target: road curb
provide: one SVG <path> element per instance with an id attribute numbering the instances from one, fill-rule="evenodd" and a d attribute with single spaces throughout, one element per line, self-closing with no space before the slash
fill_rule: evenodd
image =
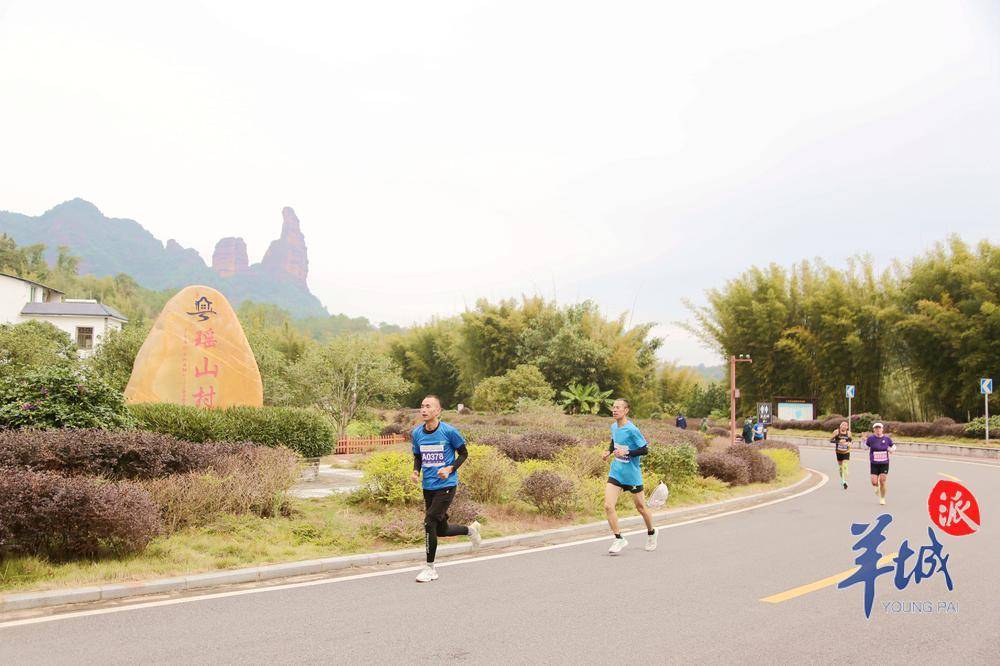
<path id="1" fill-rule="evenodd" d="M 350 568 L 420 560 L 424 554 L 423 548 L 402 550 L 307 560 L 136 582 L 56 590 L 0 595 L 0 615 L 10 612 L 81 603 L 105 601 L 156 594 L 170 593 L 226 585 L 257 582 L 307 575 L 314 575 Z M 608 530 L 606 521 L 595 522 L 484 540 L 478 550 L 469 543 L 451 544 L 438 547 L 438 555 L 443 557 L 490 549 L 496 550 L 509 547 L 530 545 Z M 739 502 L 749 502 L 788 492 L 808 482 L 814 474 L 810 473 L 799 481 L 781 488 L 711 503 L 653 513 L 654 520 L 677 517 Z M 628 528 L 642 524 L 642 516 L 630 516 L 619 520 L 621 528 Z"/>
<path id="2" fill-rule="evenodd" d="M 1000 461 L 1000 448 L 992 448 L 968 446 L 929 442 L 910 442 L 893 440 L 899 452 L 941 455 L 960 457 L 966 457 Z M 811 437 L 796 435 L 782 435 L 780 431 L 775 430 L 770 433 L 773 440 L 789 442 L 796 445 L 823 448 L 829 448 L 828 439 L 821 437 Z M 852 442 L 852 450 L 867 451 L 861 441 Z"/>

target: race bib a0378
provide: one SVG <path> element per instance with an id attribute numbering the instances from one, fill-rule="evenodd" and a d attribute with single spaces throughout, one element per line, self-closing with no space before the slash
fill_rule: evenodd
<path id="1" fill-rule="evenodd" d="M 421 463 L 423 467 L 442 467 L 445 463 L 445 459 L 444 444 L 435 444 L 431 445 L 420 445 Z"/>

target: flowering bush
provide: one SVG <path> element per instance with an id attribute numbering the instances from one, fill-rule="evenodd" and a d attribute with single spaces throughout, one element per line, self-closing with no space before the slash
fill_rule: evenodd
<path id="1" fill-rule="evenodd" d="M 47 366 L 4 377 L 0 382 L 0 428 L 120 428 L 132 426 L 135 422 L 126 408 L 123 396 L 91 372 L 67 366 Z"/>

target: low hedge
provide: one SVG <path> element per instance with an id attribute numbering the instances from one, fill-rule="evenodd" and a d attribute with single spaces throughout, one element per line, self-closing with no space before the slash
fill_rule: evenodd
<path id="1" fill-rule="evenodd" d="M 159 511 L 148 492 L 133 482 L 109 483 L 86 477 L 68 477 L 49 472 L 37 472 L 15 469 L 0 469 L 0 553 L 19 553 L 45 556 L 57 560 L 81 557 L 89 558 L 125 555 L 141 551 L 160 530 Z"/>
<path id="2" fill-rule="evenodd" d="M 241 442 L 248 441 L 268 446 L 285 446 L 306 457 L 321 457 L 332 452 L 335 441 L 335 432 L 331 423 L 320 412 L 310 409 L 286 407 L 233 407 L 212 410 L 171 404 L 133 404 L 128 409 L 143 429 L 170 435 L 190 442 Z"/>
<path id="3" fill-rule="evenodd" d="M 726 454 L 740 458 L 747 462 L 750 472 L 750 481 L 754 483 L 765 483 L 774 480 L 778 474 L 775 462 L 770 458 L 764 455 L 753 445 L 742 443 L 727 446 Z"/>
<path id="4" fill-rule="evenodd" d="M 716 451 L 708 451 L 698 455 L 697 460 L 700 474 L 705 477 L 712 476 L 731 485 L 744 485 L 750 483 L 751 477 L 750 465 L 746 460 L 729 454 Z"/>
<path id="5" fill-rule="evenodd" d="M 687 444 L 676 446 L 672 445 L 650 444 L 648 454 L 641 459 L 643 467 L 656 474 L 669 485 L 698 476 L 699 471 L 696 447 Z"/>
<path id="6" fill-rule="evenodd" d="M 68 429 L 24 429 L 0 431 L 0 468 L 19 469 L 38 472 L 52 472 L 70 476 L 97 476 L 112 480 L 144 480 L 207 469 L 219 463 L 223 458 L 254 446 L 248 443 L 200 444 L 179 440 L 172 436 L 160 433 L 138 430 Z"/>

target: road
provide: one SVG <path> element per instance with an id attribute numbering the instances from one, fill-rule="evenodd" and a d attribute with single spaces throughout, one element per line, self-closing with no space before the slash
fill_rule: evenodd
<path id="1" fill-rule="evenodd" d="M 391 572 L 133 606 L 109 612 L 70 614 L 27 624 L 0 623 L 0 664 L 126 663 L 246 664 L 251 663 L 611 663 L 616 661 L 670 663 L 847 663 L 912 664 L 959 660 L 963 665 L 1000 662 L 1000 566 L 1000 532 L 993 526 L 1000 499 L 1000 465 L 899 454 L 893 457 L 887 506 L 880 507 L 867 479 L 867 459 L 855 452 L 848 491 L 839 488 L 832 452 L 802 449 L 803 464 L 831 475 L 831 481 L 810 493 L 770 506 L 663 530 L 657 552 L 643 552 L 643 534 L 633 536 L 622 556 L 607 556 L 608 541 L 589 541 L 510 556 L 470 558 L 441 566 L 439 581 L 416 585 L 412 568 Z M 943 474 L 960 480 L 974 493 L 982 510 L 982 531 L 962 538 L 940 534 L 955 589 L 949 592 L 940 573 L 897 591 L 890 574 L 879 579 L 871 619 L 865 619 L 861 586 L 838 590 L 834 584 L 776 603 L 761 600 L 850 570 L 854 565 L 852 522 L 869 522 L 884 512 L 893 515 L 881 553 L 893 553 L 906 538 L 915 550 L 928 542 L 928 495 Z M 924 608 L 928 601 L 935 612 L 912 612 Z"/>

